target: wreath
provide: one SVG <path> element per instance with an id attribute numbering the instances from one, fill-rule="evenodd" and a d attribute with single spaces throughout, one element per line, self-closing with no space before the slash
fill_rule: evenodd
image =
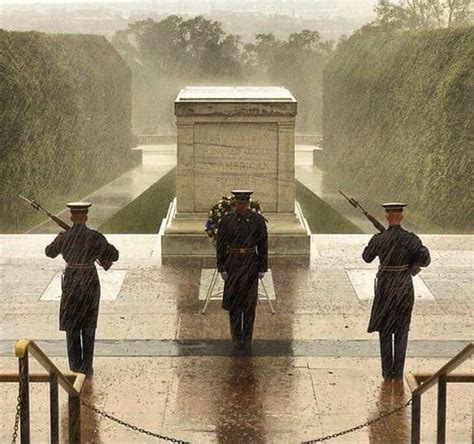
<path id="1" fill-rule="evenodd" d="M 235 204 L 235 197 L 233 196 L 229 197 L 223 196 L 219 201 L 212 206 L 209 212 L 208 218 L 204 229 L 214 244 L 218 230 L 218 227 L 223 216 L 233 211 Z M 262 215 L 261 207 L 259 202 L 255 200 L 250 199 L 249 206 L 250 210 L 258 213 Z"/>

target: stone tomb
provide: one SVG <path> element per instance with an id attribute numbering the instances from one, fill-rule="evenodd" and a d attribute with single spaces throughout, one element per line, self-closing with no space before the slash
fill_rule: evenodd
<path id="1" fill-rule="evenodd" d="M 177 198 L 174 213 L 168 218 L 162 239 L 162 257 L 189 256 L 214 256 L 215 252 L 204 231 L 207 214 L 212 205 L 224 195 L 229 195 L 232 189 L 254 189 L 252 197 L 260 202 L 265 216 L 269 221 L 269 253 L 273 256 L 309 256 L 310 240 L 304 219 L 295 203 L 294 165 L 295 147 L 295 121 L 297 110 L 297 101 L 287 89 L 276 87 L 187 87 L 180 92 L 175 103 L 177 130 Z"/>

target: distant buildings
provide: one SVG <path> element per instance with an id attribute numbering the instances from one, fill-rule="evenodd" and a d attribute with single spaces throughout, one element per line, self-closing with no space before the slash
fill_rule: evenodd
<path id="1" fill-rule="evenodd" d="M 15 5 L 0 5 L 0 27 L 9 30 L 36 30 L 50 32 L 88 33 L 103 34 L 109 37 L 117 30 L 126 28 L 128 23 L 149 18 L 160 20 L 170 14 L 192 16 L 201 14 L 222 22 L 224 28 L 227 32 L 241 35 L 244 40 L 251 40 L 256 32 L 273 32 L 281 37 L 305 29 L 318 30 L 325 39 L 334 39 L 343 34 L 348 34 L 374 18 L 373 10 L 376 0 L 151 0 L 142 2 L 125 2 L 71 3 Z"/>

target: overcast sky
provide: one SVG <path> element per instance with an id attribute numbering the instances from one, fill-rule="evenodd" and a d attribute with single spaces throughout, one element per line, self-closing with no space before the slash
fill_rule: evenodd
<path id="1" fill-rule="evenodd" d="M 130 3 L 134 0 L 0 0 L 0 4 L 16 4 L 20 5 L 31 4 L 50 4 L 73 3 L 94 3 L 98 4 L 105 3 L 116 3 L 125 2 Z M 196 0 L 194 1 L 200 1 Z"/>
<path id="2" fill-rule="evenodd" d="M 0 4 L 16 4 L 20 5 L 31 4 L 43 4 L 47 3 L 50 4 L 73 3 L 93 3 L 97 4 L 106 3 L 122 3 L 120 2 L 132 3 L 134 0 L 0 0 Z M 154 0 L 135 0 L 140 3 L 148 2 L 152 3 Z M 194 2 L 205 3 L 209 3 L 209 0 L 193 0 Z M 215 5 L 218 5 L 219 1 L 223 0 L 212 0 Z M 362 3 L 367 4 L 367 0 L 360 0 Z M 375 5 L 377 0 L 372 0 Z M 331 0 L 326 0 L 327 2 Z"/>

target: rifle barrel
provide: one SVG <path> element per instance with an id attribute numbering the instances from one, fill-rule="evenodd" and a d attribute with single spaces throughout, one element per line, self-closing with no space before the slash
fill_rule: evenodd
<path id="1" fill-rule="evenodd" d="M 350 198 L 340 190 L 338 190 L 341 195 L 355 208 L 356 208 L 358 203 L 354 199 Z"/>

